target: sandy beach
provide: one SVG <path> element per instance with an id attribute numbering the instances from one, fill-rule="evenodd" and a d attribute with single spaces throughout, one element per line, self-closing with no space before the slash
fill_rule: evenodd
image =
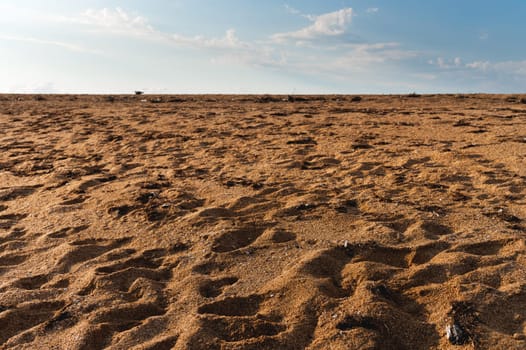
<path id="1" fill-rule="evenodd" d="M 415 95 L 388 96 L 124 95 L 0 95 L 0 349 L 175 349 L 179 350 L 288 349 L 330 350 L 353 349 L 526 349 L 526 95 Z M 448 339 L 446 328 L 458 334 Z"/>

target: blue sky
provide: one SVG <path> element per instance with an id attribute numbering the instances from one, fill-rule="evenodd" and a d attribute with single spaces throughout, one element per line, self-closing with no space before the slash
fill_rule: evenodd
<path id="1" fill-rule="evenodd" d="M 509 93 L 526 91 L 526 20 L 526 1 L 522 0 L 426 0 L 353 0 L 286 0 L 185 0 L 71 1 L 1 0 L 0 5 L 0 92 L 73 93 L 127 93 L 139 89 L 151 93 L 319 93 L 497 92 Z"/>

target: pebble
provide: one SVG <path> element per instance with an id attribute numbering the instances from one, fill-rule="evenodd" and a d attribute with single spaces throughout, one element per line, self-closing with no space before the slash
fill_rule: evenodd
<path id="1" fill-rule="evenodd" d="M 514 339 L 517 340 L 525 340 L 526 338 L 526 336 L 524 334 L 520 333 L 514 333 L 513 336 Z"/>
<path id="2" fill-rule="evenodd" d="M 461 345 L 465 343 L 467 339 L 467 337 L 463 330 L 455 323 L 451 324 L 446 325 L 446 336 L 450 343 L 454 345 Z"/>

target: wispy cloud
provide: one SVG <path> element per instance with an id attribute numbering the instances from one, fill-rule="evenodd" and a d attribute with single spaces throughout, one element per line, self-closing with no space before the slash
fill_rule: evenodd
<path id="1" fill-rule="evenodd" d="M 468 68 L 474 69 L 478 70 L 487 71 L 490 66 L 490 62 L 488 61 L 473 61 L 475 62 L 467 63 L 466 66 Z"/>
<path id="2" fill-rule="evenodd" d="M 316 16 L 310 16 L 309 20 L 313 22 L 312 24 L 297 31 L 273 34 L 272 39 L 278 42 L 283 42 L 290 39 L 297 40 L 309 40 L 326 36 L 338 36 L 344 34 L 352 20 L 352 16 L 353 12 L 352 8 L 344 8 L 340 10 Z"/>
<path id="3" fill-rule="evenodd" d="M 456 57 L 452 59 L 446 59 L 442 57 L 439 57 L 434 60 L 432 59 L 427 62 L 431 65 L 434 65 L 442 69 L 462 68 L 464 66 L 460 57 Z"/>
<path id="4" fill-rule="evenodd" d="M 295 15 L 302 15 L 301 11 L 287 4 L 284 4 L 284 6 L 288 13 Z"/>
<path id="5" fill-rule="evenodd" d="M 463 72 L 467 73 L 471 71 L 475 71 L 489 75 L 497 73 L 503 75 L 509 75 L 517 78 L 526 76 L 526 60 L 493 62 L 486 60 L 476 60 L 466 63 L 459 57 L 451 59 L 447 59 L 440 57 L 429 60 L 428 63 L 437 67 L 444 72 L 452 71 L 457 72 Z"/>
<path id="6" fill-rule="evenodd" d="M 426 73 L 412 73 L 411 75 L 416 78 L 424 80 L 433 80 L 437 79 L 438 76 L 436 74 Z"/>
<path id="7" fill-rule="evenodd" d="M 498 71 L 502 71 L 517 75 L 526 76 L 526 60 L 521 60 L 523 61 L 507 61 L 495 63 L 493 66 L 494 69 Z"/>
<path id="8" fill-rule="evenodd" d="M 411 59 L 419 54 L 414 51 L 402 49 L 400 44 L 395 42 L 389 42 L 387 43 L 359 44 L 350 44 L 346 45 L 346 50 L 337 56 L 319 57 L 312 63 L 321 70 L 335 75 L 350 74 L 354 72 L 365 72 L 371 69 L 376 69 L 381 66 L 404 60 Z"/>
<path id="9" fill-rule="evenodd" d="M 164 32 L 156 28 L 147 18 L 135 13 L 131 13 L 119 8 L 112 9 L 88 10 L 77 16 L 71 17 L 61 17 L 56 20 L 77 24 L 86 32 L 109 36 L 125 36 L 140 40 L 154 41 L 162 44 L 208 51 L 211 56 L 210 60 L 213 64 L 244 65 L 263 68 L 280 70 L 301 75 L 322 75 L 329 78 L 338 79 L 357 73 L 364 74 L 372 69 L 377 69 L 399 61 L 412 59 L 417 56 L 417 52 L 404 49 L 400 43 L 393 42 L 377 43 L 352 43 L 341 41 L 316 40 L 342 36 L 347 33 L 353 17 L 353 9 L 345 8 L 332 12 L 319 15 L 308 15 L 285 4 L 287 12 L 306 18 L 311 24 L 296 31 L 273 34 L 265 40 L 242 41 L 234 29 L 227 29 L 223 36 L 217 37 Z M 296 45 L 282 45 L 291 41 Z"/>
<path id="10" fill-rule="evenodd" d="M 371 8 L 367 8 L 366 13 L 372 14 L 377 13 L 379 12 L 379 8 L 377 7 L 369 7 Z"/>
<path id="11" fill-rule="evenodd" d="M 170 33 L 159 31 L 151 24 L 147 18 L 135 13 L 130 13 L 120 8 L 111 9 L 107 8 L 97 10 L 91 9 L 87 10 L 79 16 L 69 17 L 60 17 L 56 20 L 74 23 L 84 26 L 87 31 L 95 32 L 99 32 L 105 35 L 116 35 L 132 37 L 145 40 L 160 41 L 174 45 L 198 48 L 228 49 L 239 48 L 248 46 L 237 37 L 235 29 L 227 29 L 224 36 L 219 38 L 207 37 L 200 35 L 190 36 L 177 33 Z"/>
<path id="12" fill-rule="evenodd" d="M 54 83 L 49 81 L 44 82 L 40 81 L 33 81 L 35 82 L 30 82 L 26 84 L 17 84 L 9 87 L 7 91 L 11 93 L 32 93 L 30 94 L 39 93 L 57 93 L 61 91 L 57 90 Z"/>
<path id="13" fill-rule="evenodd" d="M 16 41 L 44 45 L 48 45 L 62 48 L 70 51 L 82 53 L 97 54 L 102 54 L 102 52 L 79 45 L 66 42 L 49 40 L 45 40 L 37 38 L 30 37 L 14 36 L 4 35 L 0 35 L 0 40 Z"/>
<path id="14" fill-rule="evenodd" d="M 507 61 L 497 62 L 493 63 L 489 61 L 476 61 L 466 64 L 466 67 L 477 70 L 485 72 L 493 72 L 518 76 L 526 76 L 526 59 L 521 61 Z"/>
<path id="15" fill-rule="evenodd" d="M 227 64 L 245 65 L 262 68 L 281 69 L 289 69 L 292 65 L 289 60 L 289 53 L 278 51 L 271 47 L 262 47 L 257 49 L 238 50 L 233 52 L 225 52 L 216 57 L 212 58 L 211 62 L 218 65 Z"/>
<path id="16" fill-rule="evenodd" d="M 209 38 L 199 35 L 191 37 L 178 34 L 174 34 L 169 37 L 175 43 L 181 45 L 203 48 L 228 49 L 244 48 L 248 48 L 250 45 L 241 41 L 237 36 L 235 29 L 228 29 L 223 37 L 219 38 Z"/>

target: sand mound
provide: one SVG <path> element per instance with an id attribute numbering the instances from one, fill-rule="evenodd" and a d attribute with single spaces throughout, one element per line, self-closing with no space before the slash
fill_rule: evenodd
<path id="1" fill-rule="evenodd" d="M 0 264 L 0 348 L 37 349 L 517 349 L 526 348 L 526 106 L 507 96 L 348 96 L 295 97 L 259 96 L 3 96 L 0 100 Z"/>

